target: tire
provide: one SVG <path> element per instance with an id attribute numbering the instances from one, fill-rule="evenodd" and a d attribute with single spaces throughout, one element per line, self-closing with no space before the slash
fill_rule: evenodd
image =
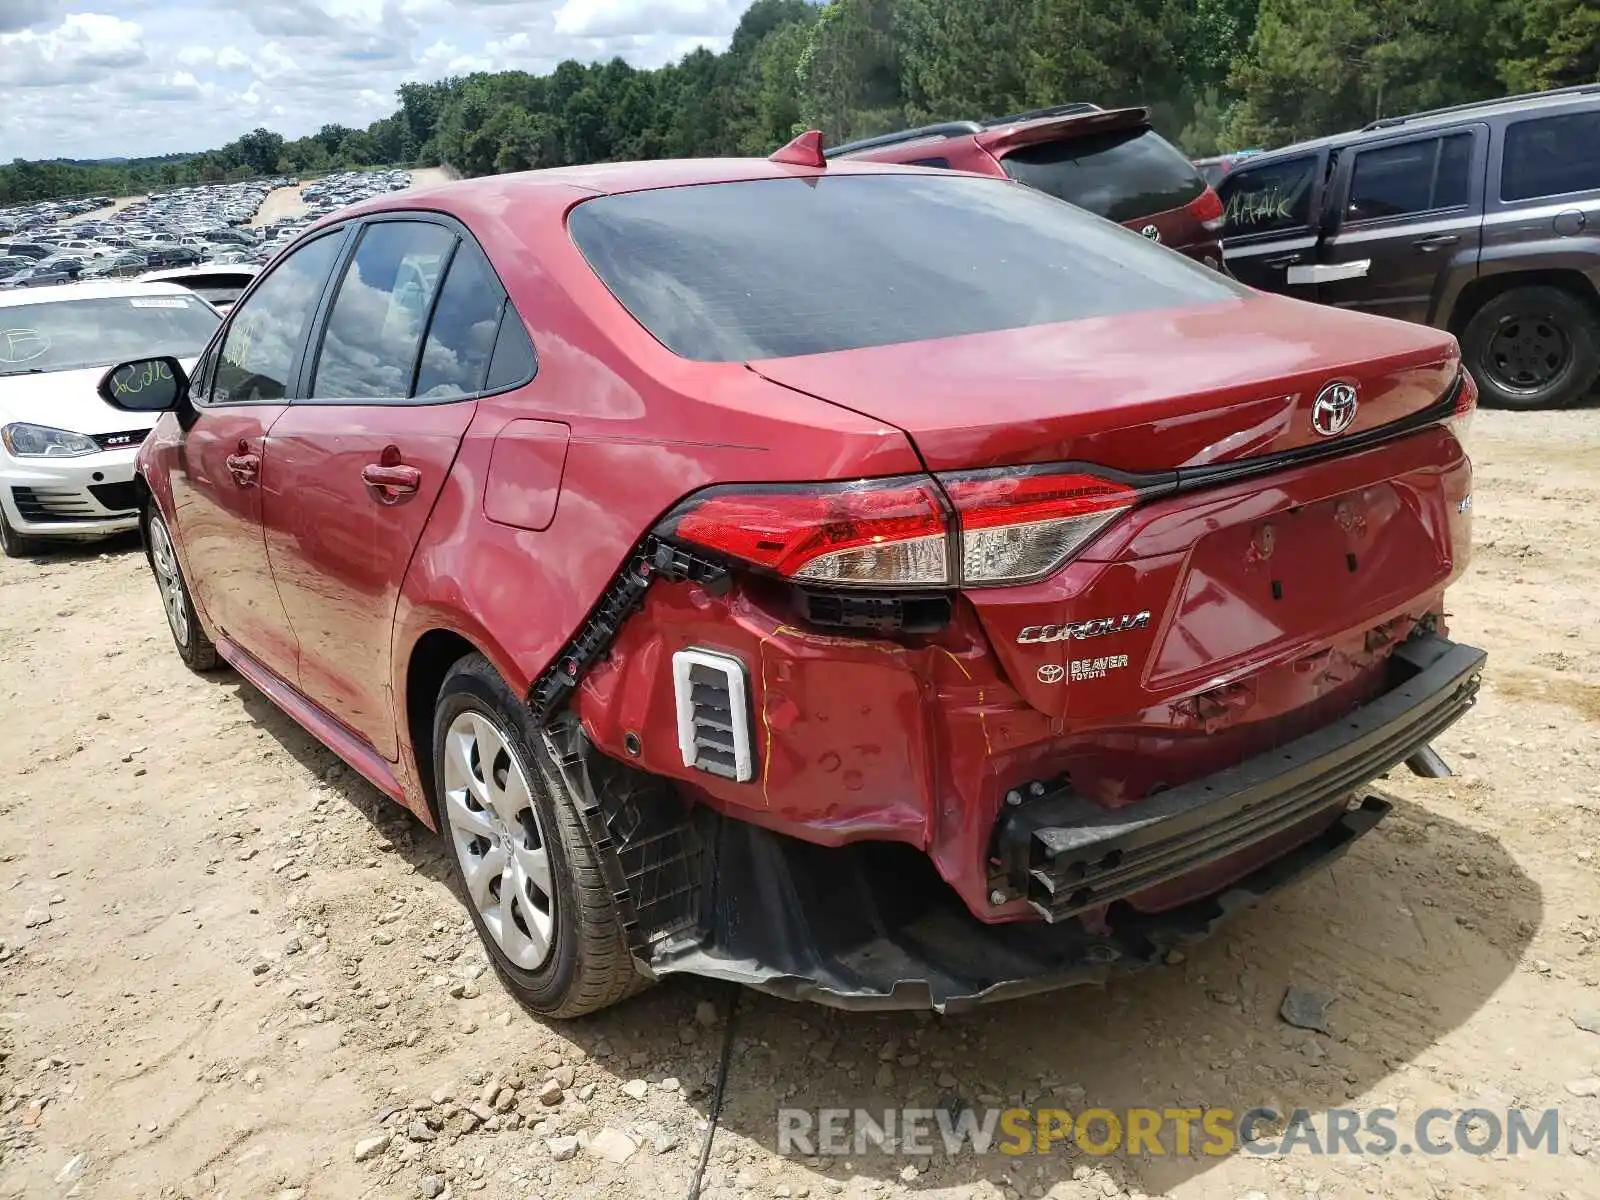
<path id="1" fill-rule="evenodd" d="M 195 611 L 190 591 L 173 547 L 170 533 L 156 503 L 152 499 L 147 505 L 143 518 L 146 553 L 162 602 L 176 649 L 187 667 L 198 673 L 210 672 L 219 664 L 216 648 L 202 626 Z"/>
<path id="2" fill-rule="evenodd" d="M 18 559 L 35 557 L 42 552 L 42 544 L 37 539 L 21 534 L 11 526 L 4 513 L 0 509 L 0 554 L 7 558 Z"/>
<path id="3" fill-rule="evenodd" d="M 1466 362 L 1479 385 L 1484 406 L 1528 410 L 1570 406 L 1584 396 L 1600 372 L 1600 317 L 1592 306 L 1565 290 L 1548 286 L 1531 286 L 1510 290 L 1488 301 L 1469 321 L 1461 338 Z"/>
<path id="4" fill-rule="evenodd" d="M 499 976 L 526 1007 L 546 1018 L 573 1018 L 608 1007 L 649 984 L 635 968 L 617 905 L 606 887 L 577 810 L 564 788 L 551 789 L 539 765 L 553 766 L 521 703 L 486 659 L 474 653 L 457 663 L 444 679 L 436 706 L 433 730 L 434 782 L 440 825 L 471 919 Z"/>

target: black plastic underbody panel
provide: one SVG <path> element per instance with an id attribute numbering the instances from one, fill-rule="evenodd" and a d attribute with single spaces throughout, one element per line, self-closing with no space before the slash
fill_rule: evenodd
<path id="1" fill-rule="evenodd" d="M 646 969 L 653 975 L 692 974 L 736 982 L 780 997 L 851 1010 L 931 1010 L 946 1013 L 1075 985 L 1101 983 L 1117 973 L 1156 964 L 1173 948 L 1203 940 L 1223 919 L 1250 907 L 1310 871 L 1327 866 L 1381 819 L 1390 806 L 1378 796 L 1369 796 L 1315 837 L 1208 897 L 1153 915 L 1114 904 L 1101 934 L 1079 922 L 988 925 L 974 918 L 951 889 L 933 875 L 931 861 L 913 848 L 864 843 L 830 850 L 698 810 L 708 875 L 699 934 L 664 939 L 655 945 Z"/>

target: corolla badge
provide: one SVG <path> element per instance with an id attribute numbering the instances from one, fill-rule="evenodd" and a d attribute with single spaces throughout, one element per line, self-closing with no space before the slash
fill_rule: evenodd
<path id="1" fill-rule="evenodd" d="M 1325 437 L 1335 436 L 1345 431 L 1354 421 L 1359 406 L 1355 385 L 1341 382 L 1327 384 L 1318 394 L 1311 409 L 1311 422 L 1316 432 Z"/>

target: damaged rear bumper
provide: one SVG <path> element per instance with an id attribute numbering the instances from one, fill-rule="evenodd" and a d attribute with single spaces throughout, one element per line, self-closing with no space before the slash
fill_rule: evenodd
<path id="1" fill-rule="evenodd" d="M 579 799 L 613 892 L 622 904 L 640 969 L 655 976 L 689 973 L 734 981 L 782 996 L 851 1009 L 931 1009 L 947 1012 L 1105 978 L 1117 971 L 1154 963 L 1177 946 L 1200 940 L 1225 918 L 1338 857 L 1391 807 L 1365 785 L 1414 755 L 1472 706 L 1486 655 L 1428 632 L 1396 648 L 1389 689 L 1332 725 L 1228 769 L 1112 812 L 1067 794 L 1043 795 L 1005 813 L 995 836 L 996 888 L 1027 896 L 1044 920 L 991 925 L 975 918 L 922 853 L 904 845 L 869 842 L 828 849 L 698 809 L 641 801 L 637 771 L 631 785 L 569 742 L 550 744 L 565 783 Z"/>

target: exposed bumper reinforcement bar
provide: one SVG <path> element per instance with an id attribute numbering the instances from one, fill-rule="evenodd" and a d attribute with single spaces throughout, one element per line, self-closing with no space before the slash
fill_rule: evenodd
<path id="1" fill-rule="evenodd" d="M 1436 634 L 1424 634 L 1397 647 L 1388 666 L 1401 682 L 1340 721 L 1230 768 L 1117 810 L 1104 809 L 1064 789 L 1006 811 L 998 831 L 998 887 L 1025 896 L 1048 921 L 1060 921 L 1192 873 L 1311 820 L 1375 778 L 1427 750 L 1429 742 L 1473 705 L 1486 655 L 1473 647 L 1455 644 Z"/>

